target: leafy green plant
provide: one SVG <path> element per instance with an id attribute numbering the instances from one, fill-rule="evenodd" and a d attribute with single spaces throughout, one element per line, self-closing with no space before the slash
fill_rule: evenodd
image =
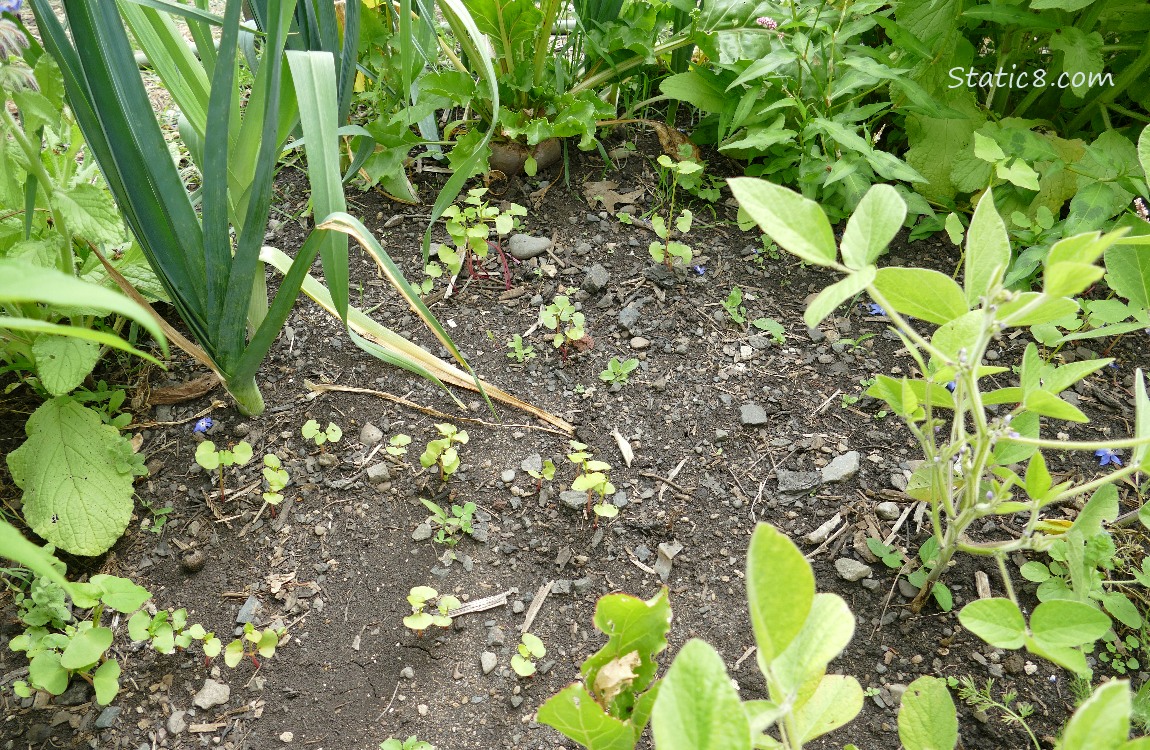
<path id="1" fill-rule="evenodd" d="M 474 267 L 475 258 L 483 262 L 488 256 L 489 250 L 493 248 L 497 251 L 502 265 L 506 288 L 510 289 L 510 272 L 507 259 L 502 248 L 502 238 L 519 225 L 518 218 L 526 215 L 525 207 L 511 202 L 505 210 L 484 200 L 488 188 L 475 188 L 470 190 L 462 205 L 453 204 L 443 211 L 442 216 L 447 231 L 453 242 L 454 249 L 440 243 L 437 250 L 439 264 L 433 261 L 425 266 L 425 274 L 434 278 L 442 275 L 444 270 L 453 277 L 459 273 L 465 261 L 470 277 L 475 278 L 479 275 Z M 493 229 L 496 237 L 495 243 L 489 241 Z"/>
<path id="2" fill-rule="evenodd" d="M 535 358 L 536 354 L 533 346 L 529 345 L 525 346 L 521 334 L 516 334 L 507 342 L 507 348 L 512 350 L 507 353 L 507 357 L 520 364 Z"/>
<path id="3" fill-rule="evenodd" d="M 332 422 L 329 422 L 325 428 L 321 430 L 317 421 L 311 418 L 301 427 L 301 434 L 305 440 L 311 440 L 322 449 L 326 443 L 337 443 L 342 437 L 342 429 Z"/>
<path id="4" fill-rule="evenodd" d="M 539 322 L 545 327 L 554 332 L 552 343 L 555 348 L 560 350 L 565 360 L 568 349 L 568 345 L 572 342 L 582 340 L 585 335 L 585 319 L 583 313 L 576 310 L 567 295 L 556 295 L 551 303 L 541 309 L 539 316 Z"/>
<path id="5" fill-rule="evenodd" d="M 573 440 L 569 442 L 572 452 L 567 455 L 568 460 L 577 467 L 579 473 L 572 482 L 572 490 L 587 493 L 587 511 L 594 511 L 596 526 L 600 517 L 611 518 L 617 515 L 620 510 L 607 497 L 615 493 L 616 489 L 609 479 L 610 463 L 593 459 L 586 444 Z M 598 502 L 592 506 L 593 495 L 598 495 Z"/>
<path id="6" fill-rule="evenodd" d="M 205 440 L 198 445 L 195 455 L 195 462 L 207 471 L 217 471 L 218 475 L 221 501 L 226 495 L 224 484 L 224 467 L 237 466 L 244 466 L 251 460 L 253 453 L 251 445 L 245 441 L 239 442 L 230 449 L 217 449 L 213 441 Z"/>
<path id="7" fill-rule="evenodd" d="M 428 442 L 424 452 L 420 455 L 420 463 L 425 469 L 436 465 L 441 482 L 445 482 L 459 469 L 460 459 L 455 444 L 463 445 L 467 443 L 469 439 L 467 432 L 460 430 L 450 423 L 439 423 L 435 426 L 441 437 Z"/>
<path id="8" fill-rule="evenodd" d="M 258 655 L 268 659 L 274 656 L 275 651 L 283 632 L 270 628 L 259 630 L 250 622 L 244 624 L 242 636 L 230 642 L 224 649 L 224 659 L 226 666 L 234 668 L 245 658 L 250 659 L 255 667 L 260 667 L 259 662 L 256 657 Z"/>
<path id="9" fill-rule="evenodd" d="M 263 493 L 263 500 L 274 506 L 282 502 L 283 498 L 282 491 L 290 481 L 289 473 L 282 466 L 282 462 L 275 453 L 267 453 L 263 459 L 264 467 L 261 472 L 268 485 L 268 490 Z"/>
<path id="10" fill-rule="evenodd" d="M 390 738 L 380 744 L 379 750 L 436 750 L 436 746 L 428 742 L 419 740 L 416 735 L 412 735 L 405 740 Z"/>
<path id="11" fill-rule="evenodd" d="M 407 454 L 407 447 L 411 442 L 411 437 L 402 433 L 391 437 L 385 450 L 391 456 L 397 458 L 401 457 Z"/>
<path id="12" fill-rule="evenodd" d="M 537 492 L 541 491 L 543 481 L 552 481 L 554 477 L 556 469 L 555 465 L 552 459 L 548 458 L 543 461 L 541 469 L 537 471 L 533 469 L 528 469 L 527 472 L 529 475 L 537 480 Z"/>
<path id="13" fill-rule="evenodd" d="M 1052 248 L 1044 266 L 1044 291 L 1019 293 L 1005 289 L 1001 282 L 1010 259 L 1009 241 L 990 190 L 982 198 L 967 233 L 963 286 L 938 272 L 912 268 L 875 268 L 874 263 L 904 222 L 905 204 L 892 187 L 873 186 L 847 224 L 841 243 L 841 261 L 827 217 L 818 205 L 786 189 L 755 180 L 734 179 L 730 185 L 741 205 L 780 246 L 810 264 L 836 269 L 847 276 L 813 298 L 804 317 L 808 326 L 817 325 L 838 306 L 863 290 L 885 310 L 923 376 L 897 379 L 880 375 L 867 393 L 883 400 L 905 421 L 927 459 L 912 477 L 907 493 L 930 504 L 933 536 L 938 548 L 911 608 L 920 609 L 953 556 L 960 551 L 996 559 L 1009 597 L 969 603 L 959 616 L 972 631 L 1002 648 L 1026 648 L 1076 672 L 1087 670 L 1079 647 L 1103 636 L 1110 619 L 1086 603 L 1048 600 L 1035 609 L 1028 627 L 1015 598 L 1005 560 L 1014 551 L 1046 548 L 1066 526 L 1048 522 L 1043 511 L 1062 501 L 1096 491 L 1139 470 L 1150 443 L 1150 405 L 1141 371 L 1135 374 L 1136 421 L 1134 438 L 1100 443 L 1041 439 L 1040 417 L 1084 423 L 1088 417 L 1057 394 L 1110 363 L 1107 359 L 1075 362 L 1061 367 L 1042 362 L 1033 343 L 1026 348 L 1019 371 L 1019 384 L 982 392 L 980 379 L 1007 369 L 982 363 L 989 344 L 1006 329 L 1033 325 L 1074 313 L 1078 305 L 1070 298 L 1101 277 L 1103 270 L 1092 264 L 1123 235 L 1092 233 L 1062 240 Z M 1041 450 L 1109 450 L 1134 447 L 1129 464 L 1088 482 L 1054 484 Z M 975 541 L 966 536 L 974 523 L 989 516 L 1024 513 L 1020 535 L 993 541 Z M 928 338 L 907 322 L 907 315 L 938 327 Z M 935 429 L 946 425 L 935 411 L 952 411 L 948 432 Z M 1015 404 L 993 416 L 986 408 L 994 404 Z M 1022 477 L 1011 466 L 1026 461 Z"/>
<path id="14" fill-rule="evenodd" d="M 412 609 L 412 613 L 403 619 L 403 624 L 420 636 L 429 627 L 433 625 L 444 628 L 450 627 L 453 619 L 447 614 L 452 610 L 461 606 L 461 602 L 451 594 L 441 594 L 433 588 L 425 586 L 418 586 L 411 589 L 407 599 Z M 433 601 L 436 607 L 429 610 Z"/>
<path id="15" fill-rule="evenodd" d="M 630 358 L 621 362 L 617 357 L 612 357 L 609 361 L 606 369 L 599 373 L 599 378 L 605 382 L 612 384 L 626 384 L 629 380 L 630 373 L 634 371 L 639 365 L 639 361 L 635 358 Z"/>
<path id="16" fill-rule="evenodd" d="M 681 237 L 689 234 L 693 221 L 693 214 L 688 208 L 675 213 L 676 194 L 682 178 L 702 171 L 703 167 L 692 159 L 684 158 L 677 161 L 662 153 L 657 159 L 661 173 L 668 175 L 670 184 L 666 201 L 666 217 L 656 214 L 651 217 L 651 225 L 659 240 L 651 242 L 649 249 L 652 259 L 670 269 L 677 259 L 682 266 L 689 265 L 693 256 L 692 247 L 677 240 L 672 240 L 671 224 Z"/>
<path id="17" fill-rule="evenodd" d="M 438 543 L 453 547 L 459 542 L 461 534 L 471 535 L 473 531 L 472 522 L 477 505 L 472 502 L 467 502 L 461 505 L 452 503 L 449 510 L 427 499 L 421 499 L 421 503 L 433 514 L 427 518 L 427 522 L 438 530 L 433 539 Z"/>
<path id="18" fill-rule="evenodd" d="M 520 677 L 532 677 L 536 672 L 536 661 L 546 655 L 547 651 L 541 640 L 530 632 L 524 632 L 521 637 L 516 653 L 512 655 L 511 662 L 512 670 Z"/>
<path id="19" fill-rule="evenodd" d="M 779 322 L 771 318 L 761 317 L 751 321 L 751 325 L 758 329 L 763 331 L 768 334 L 773 342 L 780 345 L 786 341 L 785 329 Z"/>

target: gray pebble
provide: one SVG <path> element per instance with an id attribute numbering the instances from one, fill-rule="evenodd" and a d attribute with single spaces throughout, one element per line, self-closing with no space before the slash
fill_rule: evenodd
<path id="1" fill-rule="evenodd" d="M 846 581 L 854 582 L 865 578 L 869 578 L 873 573 L 872 567 L 851 558 L 840 558 L 835 561 L 834 565 L 839 576 Z"/>
<path id="2" fill-rule="evenodd" d="M 498 664 L 498 658 L 495 653 L 488 651 L 482 652 L 480 661 L 483 674 L 490 674 L 495 669 Z"/>

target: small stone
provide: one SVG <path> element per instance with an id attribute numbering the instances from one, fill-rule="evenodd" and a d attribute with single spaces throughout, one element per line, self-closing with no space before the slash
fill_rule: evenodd
<path id="1" fill-rule="evenodd" d="M 610 275 L 605 267 L 597 263 L 590 267 L 584 280 L 582 288 L 590 294 L 594 295 L 603 290 L 609 283 L 610 279 Z"/>
<path id="2" fill-rule="evenodd" d="M 630 345 L 633 350 L 640 351 L 645 350 L 650 347 L 651 343 L 647 338 L 637 336 L 630 339 Z"/>
<path id="3" fill-rule="evenodd" d="M 91 685 L 83 680 L 74 680 L 68 689 L 55 700 L 56 705 L 65 706 L 75 706 L 90 702 L 93 691 Z"/>
<path id="4" fill-rule="evenodd" d="M 209 678 L 205 680 L 203 687 L 195 696 L 193 702 L 196 707 L 206 710 L 221 705 L 226 704 L 230 698 L 230 686 L 226 684 L 217 682 Z"/>
<path id="5" fill-rule="evenodd" d="M 182 710 L 177 710 L 167 719 L 167 726 L 168 732 L 172 735 L 178 735 L 185 731 L 187 727 L 187 723 L 185 719 L 186 711 Z"/>
<path id="6" fill-rule="evenodd" d="M 112 727 L 123 709 L 119 706 L 107 706 L 99 715 L 95 722 L 95 727 L 99 729 L 106 729 Z"/>
<path id="7" fill-rule="evenodd" d="M 286 744 L 293 742 L 294 738 L 294 733 L 290 731 L 285 731 L 279 735 L 279 739 Z"/>
<path id="8" fill-rule="evenodd" d="M 262 608 L 261 603 L 257 597 L 250 595 L 239 610 L 235 621 L 240 624 L 252 623 L 260 609 Z"/>
<path id="9" fill-rule="evenodd" d="M 832 483 L 842 481 L 852 477 L 859 471 L 860 455 L 858 451 L 850 451 L 844 454 L 837 456 L 826 466 L 822 470 L 822 483 Z"/>
<path id="10" fill-rule="evenodd" d="M 898 588 L 901 595 L 909 599 L 913 599 L 919 593 L 919 589 L 904 578 L 900 578 L 898 581 Z"/>
<path id="11" fill-rule="evenodd" d="M 534 471 L 538 473 L 542 471 L 543 465 L 542 455 L 535 453 L 526 457 L 521 463 L 520 467 L 522 471 L 527 472 Z"/>
<path id="12" fill-rule="evenodd" d="M 429 523 L 423 522 L 418 525 L 414 530 L 411 537 L 414 541 L 422 541 L 428 539 L 432 536 L 433 531 Z"/>
<path id="13" fill-rule="evenodd" d="M 365 446 L 373 446 L 381 442 L 384 433 L 372 423 L 369 422 L 364 424 L 360 431 L 360 442 Z"/>
<path id="14" fill-rule="evenodd" d="M 584 577 L 573 581 L 573 585 L 576 593 L 583 594 L 587 593 L 593 588 L 593 580 L 589 577 Z"/>
<path id="15" fill-rule="evenodd" d="M 878 504 L 875 508 L 875 513 L 880 519 L 889 521 L 897 519 L 901 514 L 898 504 L 892 501 L 885 501 Z"/>
<path id="16" fill-rule="evenodd" d="M 414 678 L 414 671 L 412 667 L 406 665 L 400 672 L 400 676 L 401 678 L 410 680 Z"/>
<path id="17" fill-rule="evenodd" d="M 506 469 L 501 474 L 501 481 L 505 484 L 511 484 L 515 479 L 516 473 L 514 469 Z"/>
<path id="18" fill-rule="evenodd" d="M 480 661 L 483 674 L 490 674 L 495 669 L 498 664 L 498 658 L 496 654 L 490 651 L 482 652 Z"/>
<path id="19" fill-rule="evenodd" d="M 797 495 L 811 492 L 819 486 L 822 476 L 819 472 L 809 471 L 795 471 L 781 469 L 777 470 L 778 492 L 785 495 Z"/>
<path id="20" fill-rule="evenodd" d="M 323 524 L 316 524 L 313 529 L 314 535 L 321 537 L 325 536 L 328 532 L 327 527 Z"/>
<path id="21" fill-rule="evenodd" d="M 768 418 L 764 408 L 760 405 L 755 403 L 747 403 L 740 406 L 740 421 L 745 426 L 756 426 L 768 424 Z"/>
<path id="22" fill-rule="evenodd" d="M 200 550 L 196 549 L 189 552 L 181 558 L 180 564 L 183 571 L 190 574 L 199 572 L 204 566 L 206 562 L 206 555 Z"/>
<path id="23" fill-rule="evenodd" d="M 503 629 L 497 626 L 489 628 L 487 635 L 487 644 L 489 647 L 494 646 L 502 646 L 505 642 L 505 635 Z"/>
<path id="24" fill-rule="evenodd" d="M 826 334 L 817 328 L 807 328 L 807 334 L 813 343 L 819 343 L 826 339 Z"/>
<path id="25" fill-rule="evenodd" d="M 545 253 L 552 246 L 550 239 L 518 233 L 510 236 L 507 245 L 508 252 L 518 260 L 527 260 Z"/>
<path id="26" fill-rule="evenodd" d="M 568 490 L 560 493 L 559 498 L 562 505 L 573 510 L 582 510 L 586 507 L 587 493 L 580 491 Z"/>
<path id="27" fill-rule="evenodd" d="M 872 567 L 851 558 L 839 558 L 834 563 L 836 570 L 841 578 L 849 582 L 853 582 L 870 577 L 873 573 Z"/>
<path id="28" fill-rule="evenodd" d="M 510 702 L 513 708 L 517 708 L 523 703 L 524 699 L 521 695 L 514 695 L 510 697 Z"/>
<path id="29" fill-rule="evenodd" d="M 572 581 L 568 579 L 557 579 L 552 586 L 551 593 L 557 595 L 570 595 L 572 590 Z"/>
<path id="30" fill-rule="evenodd" d="M 381 462 L 373 465 L 367 469 L 366 474 L 368 480 L 371 484 L 376 485 L 392 479 L 389 468 L 386 463 Z"/>
<path id="31" fill-rule="evenodd" d="M 621 309 L 618 315 L 618 322 L 620 328 L 629 333 L 634 333 L 636 327 L 641 318 L 641 312 L 639 307 L 634 303 L 632 303 Z"/>

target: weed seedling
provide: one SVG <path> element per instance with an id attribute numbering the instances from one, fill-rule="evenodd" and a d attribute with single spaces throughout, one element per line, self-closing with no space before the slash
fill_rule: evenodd
<path id="1" fill-rule="evenodd" d="M 339 442 L 342 437 L 342 430 L 332 422 L 329 422 L 326 427 L 321 432 L 318 422 L 313 419 L 308 421 L 302 426 L 301 433 L 305 440 L 312 440 L 323 450 L 325 450 L 324 445 L 329 442 L 334 443 Z"/>
<path id="2" fill-rule="evenodd" d="M 554 476 L 556 468 L 552 459 L 546 459 L 543 463 L 540 471 L 529 469 L 527 473 L 532 477 L 537 479 L 537 494 L 541 491 L 543 481 L 551 481 Z"/>
<path id="3" fill-rule="evenodd" d="M 518 226 L 518 217 L 527 215 L 525 207 L 511 202 L 505 211 L 484 201 L 488 188 L 471 189 L 461 206 L 452 204 L 442 214 L 447 232 L 452 238 L 454 249 L 441 244 L 438 249 L 439 258 L 452 276 L 458 274 L 465 260 L 470 278 L 479 278 L 480 274 L 475 271 L 473 258 L 485 260 L 490 249 L 495 249 L 499 255 L 506 289 L 511 289 L 511 279 L 509 265 L 502 248 L 501 238 Z M 442 268 L 437 268 L 438 273 L 431 273 L 425 268 L 427 275 L 437 277 L 442 274 Z M 494 243 L 488 240 L 493 227 L 497 238 Z"/>
<path id="4" fill-rule="evenodd" d="M 583 313 L 576 311 L 574 306 L 566 295 L 557 295 L 551 304 L 547 305 L 540 311 L 539 320 L 542 325 L 555 332 L 552 342 L 554 347 L 560 350 L 562 358 L 565 362 L 569 343 L 583 339 L 585 335 L 585 319 Z"/>
<path id="5" fill-rule="evenodd" d="M 407 454 L 407 447 L 411 442 L 411 437 L 402 433 L 394 436 L 389 439 L 389 444 L 385 450 L 391 456 L 398 459 Z"/>
<path id="6" fill-rule="evenodd" d="M 528 360 L 535 358 L 536 354 L 533 346 L 525 345 L 520 334 L 516 334 L 507 344 L 507 348 L 511 350 L 506 356 L 520 364 Z"/>
<path id="7" fill-rule="evenodd" d="M 442 437 L 429 442 L 424 452 L 420 457 L 420 463 L 425 468 L 429 468 L 434 465 L 438 467 L 441 482 L 445 482 L 459 469 L 460 461 L 456 448 L 452 444 L 466 444 L 469 438 L 467 433 L 448 423 L 441 423 L 434 425 Z"/>
<path id="8" fill-rule="evenodd" d="M 245 657 L 250 658 L 255 668 L 260 666 L 257 655 L 267 658 L 271 658 L 275 652 L 281 633 L 274 629 L 268 628 L 261 631 L 257 629 L 250 623 L 245 623 L 243 631 L 243 636 L 229 643 L 224 650 L 224 660 L 227 666 L 235 668 Z"/>
<path id="9" fill-rule="evenodd" d="M 396 738 L 390 738 L 380 744 L 379 750 L 437 750 L 435 746 L 428 742 L 419 740 L 417 736 L 413 735 L 402 741 Z"/>
<path id="10" fill-rule="evenodd" d="M 253 453 L 251 445 L 245 441 L 241 441 L 230 450 L 222 449 L 217 450 L 215 444 L 209 440 L 205 440 L 198 445 L 195 455 L 196 462 L 207 471 L 218 471 L 218 475 L 221 501 L 225 499 L 226 494 L 224 484 L 224 467 L 236 465 L 245 465 L 251 460 Z"/>
<path id="11" fill-rule="evenodd" d="M 751 321 L 751 325 L 769 335 L 774 342 L 780 345 L 785 342 L 785 330 L 779 322 L 771 318 L 761 317 Z"/>
<path id="12" fill-rule="evenodd" d="M 421 499 L 421 503 L 425 505 L 432 514 L 426 521 L 438 530 L 433 540 L 438 543 L 453 547 L 458 543 L 461 533 L 469 535 L 473 533 L 472 521 L 476 507 L 474 502 L 467 502 L 462 505 L 452 504 L 449 511 L 441 506 L 429 500 Z"/>
<path id="13" fill-rule="evenodd" d="M 627 359 L 621 362 L 618 358 L 613 357 L 609 360 L 607 368 L 599 374 L 600 379 L 611 384 L 625 384 L 628 382 L 630 373 L 636 369 L 639 365 L 639 361 L 634 358 Z"/>
<path id="14" fill-rule="evenodd" d="M 1034 713 L 1033 705 L 1023 702 L 1016 702 L 1017 694 L 1013 689 L 1003 693 L 1000 699 L 995 699 L 993 693 L 994 681 L 988 677 L 984 687 L 979 687 L 970 675 L 959 678 L 947 677 L 947 686 L 957 691 L 959 698 L 975 709 L 984 713 L 995 711 L 1001 712 L 1003 723 L 1017 725 L 1026 732 L 1035 748 L 1042 747 L 1025 719 Z"/>
<path id="15" fill-rule="evenodd" d="M 677 188 L 683 178 L 702 172 L 702 166 L 689 159 L 675 161 L 665 154 L 658 156 L 658 164 L 662 167 L 661 172 L 670 178 L 671 184 L 666 218 L 656 215 L 651 218 L 652 228 L 660 239 L 650 244 L 649 249 L 652 259 L 671 269 L 676 258 L 683 265 L 689 265 L 693 257 L 692 248 L 687 244 L 670 239 L 671 231 L 669 224 L 673 222 L 680 235 L 686 235 L 691 229 L 694 214 L 688 209 L 684 209 L 675 215 L 675 200 Z"/>
<path id="16" fill-rule="evenodd" d="M 594 511 L 596 527 L 600 517 L 611 518 L 618 514 L 618 508 L 607 500 L 607 496 L 613 494 L 616 488 L 609 480 L 608 473 L 612 467 L 606 462 L 592 459 L 586 444 L 576 441 L 570 441 L 571 452 L 567 457 L 578 469 L 580 473 L 571 484 L 574 491 L 585 491 L 587 495 L 587 511 Z M 592 495 L 598 495 L 600 501 L 592 507 Z"/>
<path id="17" fill-rule="evenodd" d="M 403 620 L 403 624 L 421 637 L 424 630 L 433 625 L 445 628 L 450 627 L 453 619 L 447 614 L 452 610 L 462 605 L 457 598 L 448 594 L 441 595 L 433 588 L 425 586 L 418 586 L 411 589 L 407 599 L 412 609 L 412 614 L 407 616 Z M 434 610 L 428 611 L 431 603 L 437 600 Z"/>
<path id="18" fill-rule="evenodd" d="M 512 656 L 511 667 L 516 674 L 521 677 L 532 677 L 536 672 L 536 661 L 546 655 L 546 650 L 540 638 L 528 632 L 522 634 L 521 640 L 517 648 L 517 653 Z"/>
<path id="19" fill-rule="evenodd" d="M 277 455 L 270 453 L 265 455 L 263 460 L 264 466 L 262 474 L 268 484 L 268 491 L 263 493 L 264 500 L 274 506 L 279 504 L 283 499 L 281 492 L 287 485 L 290 480 L 288 472 L 282 468 L 282 463 Z"/>

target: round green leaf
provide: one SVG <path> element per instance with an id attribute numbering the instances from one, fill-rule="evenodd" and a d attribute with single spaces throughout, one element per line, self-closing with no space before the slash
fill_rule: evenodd
<path id="1" fill-rule="evenodd" d="M 511 659 L 511 665 L 514 672 L 521 677 L 527 677 L 533 675 L 536 671 L 536 667 L 534 662 L 518 654 L 514 654 Z"/>
<path id="2" fill-rule="evenodd" d="M 46 691 L 54 695 L 61 695 L 67 688 L 69 680 L 69 672 L 60 665 L 60 654 L 52 651 L 45 651 L 34 657 L 29 664 L 29 678 L 35 687 Z"/>
<path id="3" fill-rule="evenodd" d="M 923 676 L 911 683 L 903 695 L 898 714 L 898 724 L 899 738 L 906 750 L 953 750 L 958 741 L 958 724 L 955 706 L 944 681 L 931 676 Z"/>
<path id="4" fill-rule="evenodd" d="M 748 720 L 721 658 L 709 644 L 694 638 L 682 648 L 662 682 L 651 720 L 656 745 L 662 750 L 751 750 L 751 737 Z"/>
<path id="5" fill-rule="evenodd" d="M 113 638 L 113 634 L 110 628 L 102 627 L 94 627 L 77 633 L 62 654 L 60 660 L 60 667 L 71 670 L 82 670 L 98 662 L 111 645 Z"/>
<path id="6" fill-rule="evenodd" d="M 959 619 L 962 625 L 992 646 L 1007 649 L 1016 649 L 1023 646 L 1026 624 L 1022 613 L 1014 602 L 1006 598 L 978 599 L 966 605 L 959 613 Z"/>
<path id="7" fill-rule="evenodd" d="M 244 645 L 242 640 L 236 639 L 229 643 L 226 647 L 224 653 L 224 657 L 225 663 L 228 667 L 233 668 L 238 665 L 244 655 Z"/>
<path id="8" fill-rule="evenodd" d="M 91 582 L 100 588 L 102 592 L 100 599 L 105 605 L 114 610 L 125 614 L 133 612 L 143 605 L 151 596 L 150 592 L 146 589 L 125 578 L 109 575 L 99 574 L 91 577 Z"/>
<path id="9" fill-rule="evenodd" d="M 944 324 L 967 313 L 969 309 L 961 287 L 946 274 L 927 269 L 891 267 L 879 270 L 873 283 L 886 300 L 897 312 L 940 325 Z"/>
<path id="10" fill-rule="evenodd" d="M 101 705 L 107 705 L 115 698 L 119 691 L 119 677 L 121 673 L 121 667 L 116 659 L 108 659 L 93 674 L 93 684 L 97 702 Z"/>
<path id="11" fill-rule="evenodd" d="M 1111 626 L 1110 618 L 1106 614 L 1091 606 L 1077 601 L 1063 600 L 1055 600 L 1040 603 L 1031 615 L 1030 628 L 1034 638 L 1045 644 L 1055 646 L 1073 647 L 1093 642 L 1103 636 Z"/>

